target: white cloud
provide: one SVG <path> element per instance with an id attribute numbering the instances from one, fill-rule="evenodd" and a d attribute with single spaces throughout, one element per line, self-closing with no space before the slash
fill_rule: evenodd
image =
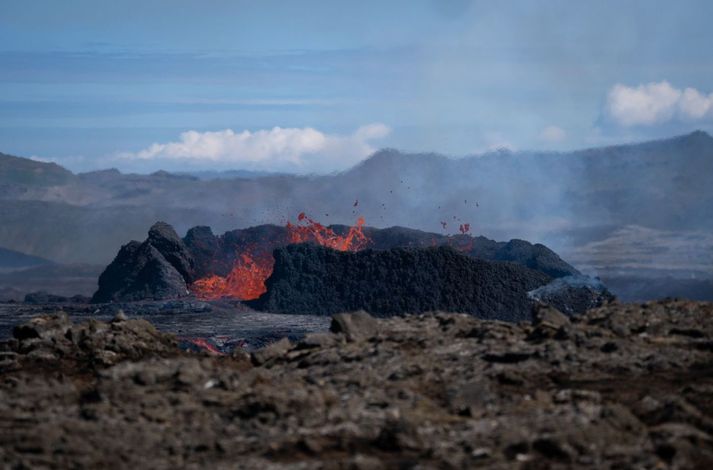
<path id="1" fill-rule="evenodd" d="M 708 115 L 713 115 L 713 92 L 707 96 L 702 94 L 697 90 L 693 88 L 686 88 L 683 92 L 679 104 L 681 110 L 689 119 L 700 119 Z"/>
<path id="2" fill-rule="evenodd" d="M 389 135 L 391 128 L 379 122 L 359 127 L 352 135 L 327 134 L 312 128 L 275 128 L 253 131 L 244 130 L 236 133 L 233 129 L 202 132 L 192 130 L 181 133 L 177 141 L 162 143 L 155 143 L 144 149 L 137 152 L 120 154 L 120 158 L 137 161 L 157 160 L 179 162 L 202 166 L 229 167 L 270 171 L 325 172 L 345 169 L 365 158 L 377 149 L 371 146 L 371 141 L 381 139 Z"/>
<path id="3" fill-rule="evenodd" d="M 676 118 L 686 120 L 698 120 L 713 116 L 713 93 L 706 95 L 693 88 L 682 90 L 676 88 L 666 81 L 644 84 L 634 87 L 618 84 L 612 87 L 608 94 L 607 103 L 607 112 L 614 121 L 623 126 L 646 125 L 660 124 Z"/>
<path id="4" fill-rule="evenodd" d="M 540 135 L 540 139 L 546 142 L 553 143 L 560 143 L 566 139 L 566 132 L 561 128 L 557 126 L 551 125 L 543 129 Z"/>

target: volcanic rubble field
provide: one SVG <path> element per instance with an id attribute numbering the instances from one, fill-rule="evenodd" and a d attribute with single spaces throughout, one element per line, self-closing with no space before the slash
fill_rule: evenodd
<path id="1" fill-rule="evenodd" d="M 335 315 L 330 332 L 309 334 L 297 343 L 282 340 L 249 354 L 239 349 L 228 357 L 181 351 L 174 336 L 158 331 L 148 322 L 119 315 L 109 322 L 91 320 L 74 325 L 63 314 L 39 317 L 15 329 L 14 338 L 0 344 L 0 462 L 7 468 L 366 468 L 541 468 L 573 466 L 595 468 L 713 468 L 713 304 L 670 301 L 638 305 L 610 304 L 570 318 L 547 306 L 535 310 L 531 321 L 516 324 L 480 319 L 464 314 L 427 314 L 377 320 L 364 313 Z"/>

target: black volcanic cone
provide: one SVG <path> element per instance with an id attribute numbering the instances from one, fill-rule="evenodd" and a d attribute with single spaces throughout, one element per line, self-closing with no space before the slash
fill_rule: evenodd
<path id="1" fill-rule="evenodd" d="M 273 273 L 266 283 L 267 293 L 249 304 L 259 310 L 282 313 L 327 315 L 362 309 L 375 315 L 384 316 L 440 310 L 444 311 L 469 313 L 481 318 L 515 321 L 529 319 L 531 304 L 526 292 L 548 283 L 551 279 L 548 275 L 513 263 L 485 261 L 471 258 L 449 247 L 425 248 L 395 248 L 387 250 L 366 250 L 354 253 L 338 251 L 310 244 L 299 244 L 279 248 L 274 251 L 275 264 Z"/>

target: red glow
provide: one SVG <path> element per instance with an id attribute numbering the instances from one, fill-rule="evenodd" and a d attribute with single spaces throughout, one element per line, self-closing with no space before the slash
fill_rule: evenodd
<path id="1" fill-rule="evenodd" d="M 202 338 L 193 338 L 186 341 L 188 341 L 196 346 L 200 349 L 207 352 L 212 355 L 225 355 L 220 351 L 213 345 L 204 339 Z"/>

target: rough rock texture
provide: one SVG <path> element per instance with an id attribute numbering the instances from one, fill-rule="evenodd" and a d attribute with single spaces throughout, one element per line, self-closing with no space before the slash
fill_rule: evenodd
<path id="1" fill-rule="evenodd" d="M 121 248 L 116 258 L 100 276 L 98 282 L 99 288 L 92 298 L 95 303 L 152 299 L 156 300 L 176 298 L 186 296 L 188 292 L 187 285 L 183 277 L 154 246 L 147 242 L 141 243 L 133 241 Z"/>
<path id="2" fill-rule="evenodd" d="M 159 221 L 150 228 L 148 236 L 147 242 L 157 249 L 166 260 L 180 273 L 187 283 L 191 283 L 196 279 L 195 274 L 194 261 L 192 255 L 183 241 L 177 234 L 171 225 L 164 222 Z"/>
<path id="3" fill-rule="evenodd" d="M 378 322 L 366 312 L 360 311 L 358 312 L 337 314 L 332 317 L 332 323 L 329 330 L 334 333 L 342 333 L 348 340 L 352 341 L 360 339 L 367 339 L 376 335 L 378 331 Z"/>
<path id="4" fill-rule="evenodd" d="M 574 275 L 557 278 L 548 284 L 529 292 L 528 296 L 537 302 L 550 305 L 569 315 L 580 313 L 593 308 L 601 306 L 612 301 L 616 298 L 599 279 L 583 275 Z"/>
<path id="5" fill-rule="evenodd" d="M 112 365 L 125 360 L 137 360 L 155 356 L 174 356 L 178 353 L 176 338 L 172 335 L 158 332 L 148 321 L 136 319 L 128 320 L 122 312 L 109 323 L 93 320 L 80 324 L 73 324 L 65 313 L 35 317 L 27 323 L 15 327 L 12 340 L 0 344 L 0 350 L 5 351 L 5 361 L 0 361 L 0 365 L 5 371 L 25 367 L 31 368 L 41 363 L 42 367 L 84 367 L 89 371 L 100 367 Z"/>
<path id="6" fill-rule="evenodd" d="M 517 239 L 514 239 L 506 243 L 501 243 L 494 255 L 495 260 L 516 262 L 530 268 L 544 273 L 552 277 L 557 278 L 579 274 L 577 270 L 565 262 L 554 252 L 542 244 L 532 244 L 526 241 Z"/>
<path id="7" fill-rule="evenodd" d="M 371 241 L 368 247 L 377 250 L 387 250 L 393 248 L 423 248 L 445 245 L 450 246 L 474 258 L 495 261 L 511 261 L 542 272 L 552 277 L 557 277 L 580 274 L 576 269 L 564 261 L 553 251 L 541 244 L 534 244 L 521 240 L 512 240 L 508 242 L 497 242 L 481 236 L 459 235 L 450 236 L 402 227 L 393 227 L 381 229 L 365 226 L 364 233 Z M 268 253 L 289 243 L 286 228 L 273 225 L 260 225 L 253 227 L 229 231 L 222 235 L 214 235 L 209 227 L 201 226 L 190 229 L 183 240 L 195 258 L 197 271 L 200 277 L 210 274 L 226 275 L 232 267 L 236 254 L 249 248 L 253 251 Z M 335 233 L 345 235 L 350 227 L 342 225 L 329 226 Z"/>
<path id="8" fill-rule="evenodd" d="M 179 273 L 185 285 L 189 285 L 196 280 L 211 275 L 226 276 L 231 271 L 238 255 L 249 251 L 253 258 L 268 256 L 276 249 L 285 246 L 290 242 L 286 228 L 273 225 L 263 225 L 230 231 L 218 236 L 214 235 L 209 227 L 199 225 L 189 230 L 184 239 L 180 239 L 173 228 L 167 223 L 157 222 L 150 230 L 141 252 L 132 243 L 123 247 L 115 259 L 101 276 L 99 288 L 94 297 L 94 302 L 122 301 L 179 297 L 185 295 L 184 286 L 169 269 L 154 269 L 161 276 L 155 289 L 140 282 L 134 286 L 134 279 L 138 277 L 147 262 L 146 257 L 153 255 L 145 244 L 155 248 L 164 261 Z M 520 240 L 512 240 L 506 243 L 468 235 L 447 236 L 399 227 L 380 229 L 366 227 L 363 232 L 371 241 L 369 247 L 375 250 L 389 250 L 393 248 L 426 248 L 436 246 L 448 246 L 473 258 L 494 261 L 510 261 L 530 268 L 552 277 L 558 277 L 579 274 L 577 270 L 565 262 L 545 246 Z M 337 233 L 346 233 L 350 227 L 336 225 L 331 227 Z M 366 308 L 362 304 L 353 308 Z M 163 264 L 159 258 L 156 264 Z"/>
<path id="9" fill-rule="evenodd" d="M 475 258 L 493 261 L 511 261 L 542 272 L 552 277 L 559 277 L 580 274 L 575 268 L 564 261 L 553 251 L 541 244 L 532 244 L 524 240 L 514 239 L 507 242 L 499 242 L 480 236 L 473 237 L 467 234 L 446 236 L 402 227 L 392 227 L 383 229 L 377 229 L 369 228 L 365 229 L 366 235 L 373 240 L 372 249 L 387 249 L 397 247 L 429 247 L 435 245 L 449 245 Z M 347 228 L 339 225 L 341 231 L 345 232 Z"/>
<path id="10" fill-rule="evenodd" d="M 546 275 L 513 263 L 491 262 L 471 258 L 447 246 L 421 249 L 396 248 L 388 250 L 365 250 L 354 253 L 337 251 L 309 244 L 299 244 L 278 249 L 274 251 L 275 265 L 271 276 L 266 282 L 267 292 L 249 305 L 260 310 L 283 313 L 294 313 L 326 315 L 362 309 L 372 314 L 382 316 L 440 310 L 468 313 L 484 318 L 515 321 L 529 318 L 531 305 L 527 292 L 548 283 L 551 279 Z"/>
<path id="11" fill-rule="evenodd" d="M 218 272 L 214 268 L 215 260 L 216 256 L 219 251 L 220 239 L 213 234 L 211 228 L 206 226 L 198 226 L 190 229 L 184 238 L 184 242 L 190 251 L 194 259 L 196 277 L 199 278 L 205 277 Z M 227 272 L 221 275 L 226 275 Z"/>
<path id="12" fill-rule="evenodd" d="M 100 276 L 98 281 L 99 287 L 91 300 L 97 303 L 106 302 L 167 299 L 183 297 L 188 294 L 187 286 L 195 277 L 194 261 L 191 253 L 170 225 L 163 222 L 158 222 L 150 228 L 148 239 L 142 243 L 133 241 L 122 247 L 116 257 Z"/>
<path id="13" fill-rule="evenodd" d="M 210 357 L 171 351 L 171 339 L 154 332 L 146 322 L 120 321 L 69 326 L 62 318 L 42 318 L 17 331 L 18 338 L 0 345 L 0 466 L 11 468 L 238 468 L 271 469 L 294 468 L 593 468 L 713 468 L 713 304 L 663 301 L 641 305 L 610 305 L 571 319 L 550 308 L 537 310 L 534 323 L 515 324 L 480 320 L 468 315 L 439 314 L 377 320 L 377 332 L 347 341 L 343 333 L 314 333 L 296 344 L 285 342 L 263 354 Z M 117 352 L 105 362 L 106 351 Z"/>

